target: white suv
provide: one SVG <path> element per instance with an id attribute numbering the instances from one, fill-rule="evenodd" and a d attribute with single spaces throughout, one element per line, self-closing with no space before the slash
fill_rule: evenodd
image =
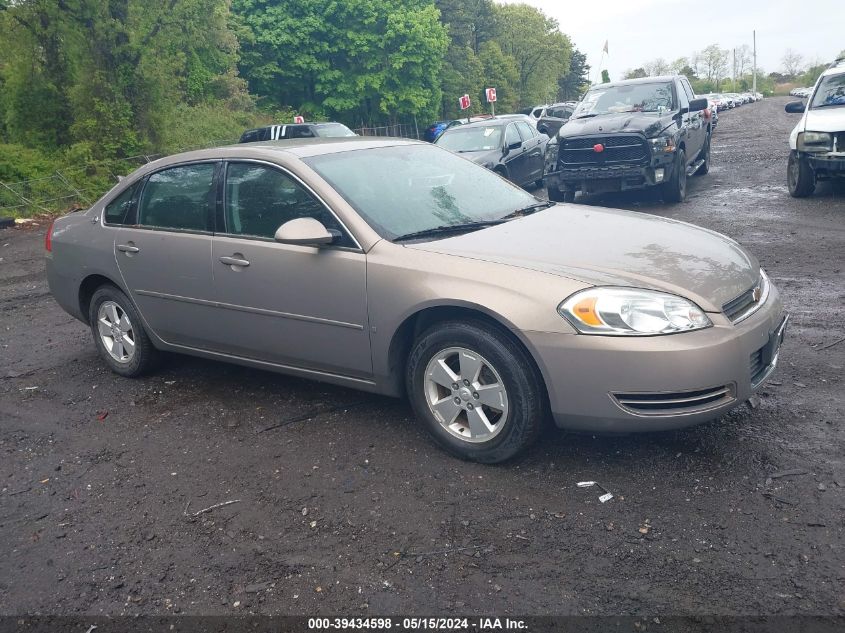
<path id="1" fill-rule="evenodd" d="M 845 178 L 845 57 L 833 63 L 819 78 L 806 105 L 801 101 L 787 103 L 786 112 L 804 114 L 789 136 L 790 152 L 788 163 L 787 181 L 790 194 L 794 197 L 805 197 L 813 194 L 817 180 L 836 178 Z"/>

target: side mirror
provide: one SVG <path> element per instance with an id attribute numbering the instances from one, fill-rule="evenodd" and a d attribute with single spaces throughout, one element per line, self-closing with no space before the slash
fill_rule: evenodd
<path id="1" fill-rule="evenodd" d="M 314 218 L 306 217 L 304 218 L 297 218 L 284 223 L 277 230 L 274 237 L 275 241 L 286 244 L 300 245 L 305 246 L 316 246 L 330 244 L 335 241 L 336 237 L 320 222 Z"/>
<path id="2" fill-rule="evenodd" d="M 708 102 L 706 98 L 699 98 L 689 101 L 689 112 L 695 112 L 705 110 L 708 108 Z"/>
<path id="3" fill-rule="evenodd" d="M 520 142 L 515 142 L 505 146 L 504 149 L 504 154 L 508 154 L 511 151 L 519 149 L 522 145 L 522 141 L 518 141 Z"/>
<path id="4" fill-rule="evenodd" d="M 805 102 L 801 101 L 794 101 L 786 104 L 785 109 L 785 113 L 804 113 L 806 106 Z"/>

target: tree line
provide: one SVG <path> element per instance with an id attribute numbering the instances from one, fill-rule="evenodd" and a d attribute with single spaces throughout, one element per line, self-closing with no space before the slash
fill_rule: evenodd
<path id="1" fill-rule="evenodd" d="M 625 79 L 670 74 L 682 74 L 688 77 L 696 93 L 747 91 L 753 88 L 753 51 L 747 44 L 731 49 L 723 48 L 715 43 L 687 57 L 680 57 L 671 62 L 663 58 L 653 59 L 639 67 L 627 70 L 624 75 Z M 788 48 L 782 58 L 783 72 L 774 71 L 768 73 L 758 66 L 757 71 L 757 90 L 766 94 L 772 94 L 778 84 L 796 83 L 805 86 L 812 86 L 821 73 L 828 67 L 829 62 L 817 62 L 807 65 L 802 55 Z M 838 57 L 845 57 L 844 49 Z"/>
<path id="2" fill-rule="evenodd" d="M 0 145 L 0 181 L 24 174 L 12 172 L 23 162 L 37 163 L 42 152 L 73 162 L 162 151 L 236 138 L 245 127 L 265 122 L 290 120 L 295 112 L 310 119 L 337 119 L 353 127 L 416 121 L 422 126 L 434 119 L 458 117 L 458 97 L 467 92 L 473 100 L 472 114 L 486 108 L 482 98 L 484 87 L 497 87 L 500 112 L 563 98 L 577 98 L 587 83 L 588 66 L 554 19 L 525 4 L 498 5 L 491 0 L 131 0 L 0 0 Z"/>

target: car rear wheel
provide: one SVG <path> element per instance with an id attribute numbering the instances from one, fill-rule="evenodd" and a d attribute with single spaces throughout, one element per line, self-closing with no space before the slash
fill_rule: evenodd
<path id="1" fill-rule="evenodd" d="M 143 328 L 140 316 L 126 295 L 114 286 L 106 285 L 98 289 L 92 297 L 89 307 L 89 320 L 97 349 L 101 356 L 115 373 L 127 377 L 137 377 L 150 370 L 158 359 L 159 354 L 150 341 Z"/>
<path id="2" fill-rule="evenodd" d="M 406 386 L 414 412 L 437 443 L 459 457 L 483 463 L 496 463 L 509 459 L 527 447 L 536 439 L 546 415 L 545 397 L 540 374 L 525 351 L 497 329 L 480 322 L 440 322 L 422 334 L 414 344 L 407 367 Z"/>
<path id="3" fill-rule="evenodd" d="M 670 180 L 663 185 L 663 197 L 665 201 L 675 203 L 683 202 L 686 195 L 686 186 L 687 182 L 686 169 L 686 157 L 684 149 L 679 149 L 676 156 L 676 160 Z"/>
<path id="4" fill-rule="evenodd" d="M 814 173 L 806 158 L 802 157 L 796 152 L 792 151 L 789 156 L 787 174 L 787 182 L 790 195 L 797 198 L 810 196 L 814 191 L 816 183 Z"/>

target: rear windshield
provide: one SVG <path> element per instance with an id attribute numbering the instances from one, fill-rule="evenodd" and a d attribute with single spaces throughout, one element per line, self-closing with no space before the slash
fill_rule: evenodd
<path id="1" fill-rule="evenodd" d="M 339 123 L 335 124 L 331 124 L 327 125 L 315 126 L 314 131 L 318 137 L 332 138 L 357 136 L 354 132 L 344 125 Z"/>
<path id="2" fill-rule="evenodd" d="M 441 147 L 456 152 L 488 151 L 502 148 L 502 126 L 483 126 L 479 127 L 460 127 L 450 128 L 438 137 L 436 144 Z"/>

